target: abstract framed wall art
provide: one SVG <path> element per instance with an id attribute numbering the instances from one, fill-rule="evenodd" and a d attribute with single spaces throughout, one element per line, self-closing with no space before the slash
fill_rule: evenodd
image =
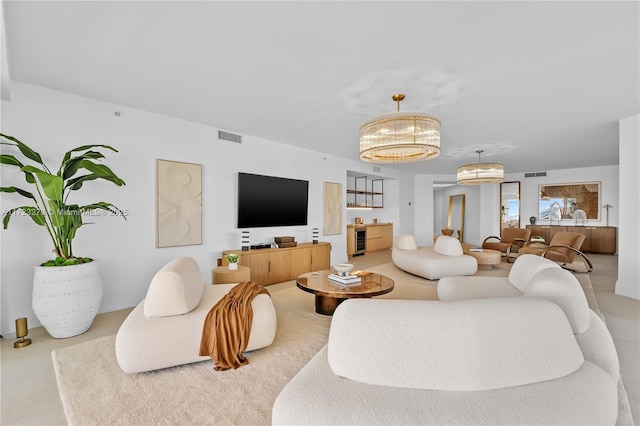
<path id="1" fill-rule="evenodd" d="M 157 226 L 157 248 L 202 244 L 202 165 L 182 162 L 158 159 L 156 171 L 157 194 L 156 198 L 157 212 L 156 222 Z"/>
<path id="2" fill-rule="evenodd" d="M 342 186 L 340 183 L 324 182 L 324 200 L 323 223 L 323 235 L 338 235 L 342 233 Z"/>

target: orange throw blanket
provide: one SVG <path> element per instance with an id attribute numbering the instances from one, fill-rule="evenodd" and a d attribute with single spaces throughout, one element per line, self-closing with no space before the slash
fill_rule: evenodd
<path id="1" fill-rule="evenodd" d="M 269 294 L 266 288 L 254 282 L 244 282 L 233 287 L 209 312 L 205 320 L 204 324 L 199 353 L 200 356 L 210 356 L 214 361 L 216 371 L 232 369 L 248 364 L 248 360 L 243 355 L 248 343 L 253 314 L 251 303 L 254 297 L 260 294 Z"/>

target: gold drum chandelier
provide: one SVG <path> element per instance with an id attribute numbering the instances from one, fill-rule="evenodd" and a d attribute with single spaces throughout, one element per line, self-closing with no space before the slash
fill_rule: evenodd
<path id="1" fill-rule="evenodd" d="M 478 156 L 478 163 L 464 165 L 457 168 L 457 183 L 460 185 L 470 185 L 494 183 L 499 183 L 504 181 L 504 167 L 502 163 L 480 163 L 480 156 L 483 150 L 477 150 Z"/>
<path id="2" fill-rule="evenodd" d="M 400 113 L 400 102 L 405 98 L 405 94 L 398 94 L 391 97 L 397 104 L 397 112 L 376 116 L 364 122 L 360 128 L 360 159 L 366 162 L 377 163 L 397 163 L 414 162 L 432 159 L 440 156 L 440 119 L 430 114 L 416 112 Z"/>

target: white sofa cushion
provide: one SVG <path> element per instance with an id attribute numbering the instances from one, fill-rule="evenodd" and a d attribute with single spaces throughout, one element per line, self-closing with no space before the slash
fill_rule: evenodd
<path id="1" fill-rule="evenodd" d="M 417 250 L 418 246 L 414 236 L 410 234 L 403 234 L 398 236 L 396 242 L 395 247 L 401 250 Z"/>
<path id="2" fill-rule="evenodd" d="M 518 256 L 510 271 L 508 276 L 509 282 L 522 292 L 526 290 L 532 278 L 538 271 L 549 268 L 561 268 L 558 264 L 541 256 L 530 254 L 525 254 Z"/>
<path id="3" fill-rule="evenodd" d="M 596 425 L 615 424 L 618 413 L 618 404 L 616 384 L 603 370 L 587 361 L 577 371 L 558 379 L 527 385 L 488 391 L 452 392 L 384 386 L 373 386 L 334 375 L 327 361 L 327 345 L 284 387 L 275 400 L 272 411 L 272 424 L 277 425 L 512 425 L 579 425 L 592 424 Z M 389 362 L 402 361 L 401 357 L 395 356 Z"/>
<path id="4" fill-rule="evenodd" d="M 524 294 L 509 282 L 507 277 L 481 276 L 444 276 L 438 281 L 437 288 L 437 292 L 439 300 L 446 302 L 462 300 L 503 297 L 517 297 Z"/>
<path id="5" fill-rule="evenodd" d="M 574 334 L 579 334 L 584 332 L 590 327 L 590 311 L 586 297 L 580 284 L 574 275 L 569 271 L 559 268 L 547 268 L 536 273 L 524 293 L 524 297 L 540 298 L 552 301 L 562 309 L 567 317 L 572 328 Z"/>
<path id="6" fill-rule="evenodd" d="M 565 315 L 557 305 L 547 300 L 517 297 L 450 302 L 377 299 L 351 299 L 344 302 L 336 309 L 332 320 L 328 344 L 328 361 L 334 374 L 363 383 L 384 386 L 452 391 L 474 391 L 506 388 L 555 379 L 572 373 L 583 364 L 584 359 Z"/>
<path id="7" fill-rule="evenodd" d="M 162 317 L 180 315 L 190 312 L 199 304 L 204 288 L 199 267 L 193 258 L 181 257 L 171 261 L 157 272 L 150 283 L 144 303 L 144 314 L 148 317 Z"/>
<path id="8" fill-rule="evenodd" d="M 433 250 L 437 253 L 444 255 L 451 256 L 458 256 L 463 255 L 463 249 L 461 244 L 459 240 L 455 238 L 448 236 L 439 236 L 436 240 Z"/>

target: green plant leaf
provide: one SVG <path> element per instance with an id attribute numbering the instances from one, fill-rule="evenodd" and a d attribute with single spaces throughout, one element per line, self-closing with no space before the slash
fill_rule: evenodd
<path id="1" fill-rule="evenodd" d="M 35 223 L 41 226 L 46 226 L 45 216 L 39 208 L 31 206 L 21 206 L 10 210 L 4 215 L 3 220 L 3 225 L 4 229 L 7 229 L 10 220 L 13 215 L 16 211 L 22 211 L 25 215 L 30 217 Z"/>
<path id="2" fill-rule="evenodd" d="M 103 148 L 111 150 L 112 151 L 117 152 L 119 151 L 110 146 L 101 144 L 93 144 L 91 145 L 85 145 L 78 147 L 75 148 L 71 150 L 66 153 L 65 154 L 62 162 L 63 164 L 71 158 L 72 153 L 82 151 L 89 150 L 89 149 L 98 147 L 99 148 Z"/>
<path id="3" fill-rule="evenodd" d="M 0 164 L 12 165 L 17 167 L 21 169 L 25 165 L 19 161 L 15 156 L 8 154 L 0 154 Z M 35 179 L 31 173 L 25 172 L 24 171 L 25 175 L 26 181 L 31 184 L 35 183 Z M 8 145 L 15 146 L 14 144 L 2 143 Z"/>
<path id="4" fill-rule="evenodd" d="M 9 186 L 11 187 L 0 187 L 0 192 L 15 193 L 17 193 L 27 198 L 29 198 L 35 200 L 35 198 L 33 194 L 29 192 L 13 186 Z"/>
<path id="5" fill-rule="evenodd" d="M 116 216 L 122 216 L 126 221 L 126 216 L 123 211 L 118 208 L 110 203 L 102 202 L 94 203 L 80 207 L 81 212 L 89 212 L 95 210 L 105 210 L 110 212 Z"/>
<path id="6" fill-rule="evenodd" d="M 62 201 L 63 193 L 63 178 L 56 176 L 32 166 L 27 165 L 21 168 L 22 171 L 29 172 L 35 174 L 42 187 L 43 190 L 46 196 L 50 199 L 58 201 Z"/>
<path id="7" fill-rule="evenodd" d="M 49 211 L 52 223 L 55 227 L 60 228 L 64 227 L 65 223 L 65 210 L 64 206 L 61 202 L 54 200 L 49 199 Z"/>
<path id="8" fill-rule="evenodd" d="M 114 183 L 119 186 L 123 185 L 126 183 L 116 175 L 110 168 L 105 165 L 95 163 L 89 160 L 83 160 L 81 163 L 81 167 L 91 172 L 96 175 L 100 178 L 112 181 Z"/>
<path id="9" fill-rule="evenodd" d="M 81 208 L 77 205 L 70 205 L 67 206 L 69 214 L 66 216 L 67 224 L 67 233 L 66 237 L 68 241 L 69 248 L 71 248 L 72 241 L 75 237 L 77 231 L 83 224 L 82 216 L 82 212 Z"/>
<path id="10" fill-rule="evenodd" d="M 14 155 L 8 154 L 0 154 L 0 164 L 4 164 L 17 166 L 17 167 L 21 168 L 23 165 Z"/>
<path id="11" fill-rule="evenodd" d="M 44 166 L 41 156 L 26 145 L 14 137 L 3 134 L 0 133 L 0 137 L 1 136 L 9 140 L 13 141 L 24 156 Z"/>
<path id="12" fill-rule="evenodd" d="M 81 188 L 84 182 L 98 179 L 98 176 L 92 174 L 90 175 L 84 175 L 76 178 L 70 179 L 65 183 L 65 189 L 73 190 L 77 190 Z"/>
<path id="13" fill-rule="evenodd" d="M 81 166 L 82 160 L 89 159 L 100 159 L 105 158 L 103 154 L 99 152 L 95 151 L 89 151 L 79 156 L 71 158 L 64 161 L 61 165 L 61 167 L 58 173 L 59 177 L 60 175 L 66 180 L 73 176 Z"/>

